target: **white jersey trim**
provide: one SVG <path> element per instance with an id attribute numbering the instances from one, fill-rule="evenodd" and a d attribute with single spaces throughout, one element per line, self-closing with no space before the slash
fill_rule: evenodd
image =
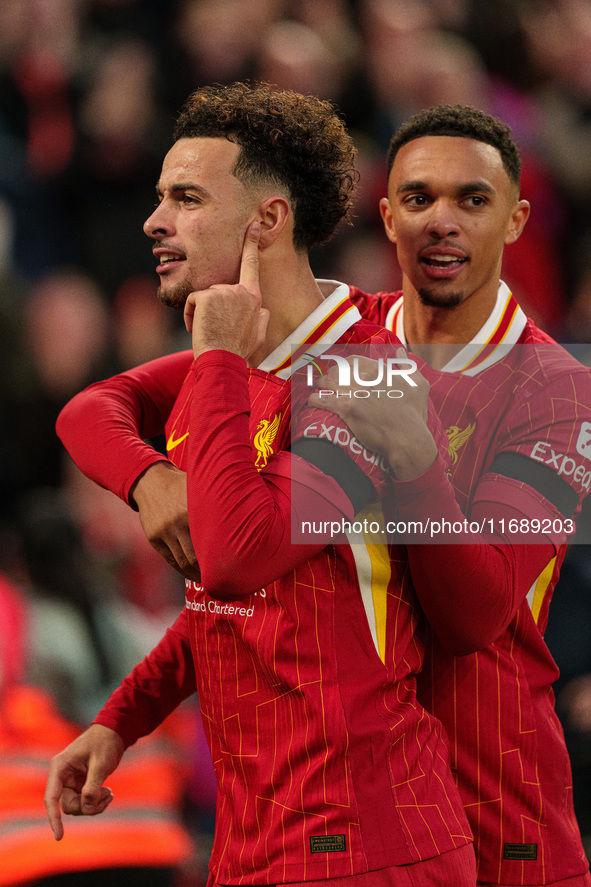
<path id="1" fill-rule="evenodd" d="M 441 369 L 442 372 L 458 372 L 473 376 L 488 368 L 506 356 L 519 339 L 527 322 L 526 315 L 515 301 L 507 285 L 500 280 L 494 308 L 486 321 L 470 342 Z M 404 331 L 404 314 L 403 297 L 400 297 L 390 308 L 386 317 L 385 326 L 394 332 L 404 345 L 408 345 Z M 501 339 L 496 344 L 491 342 L 502 322 L 506 319 L 509 312 L 513 314 Z M 485 355 L 482 354 L 486 346 L 490 346 Z"/>
<path id="2" fill-rule="evenodd" d="M 327 347 L 336 343 L 350 327 L 362 319 L 360 312 L 349 300 L 350 286 L 336 281 L 317 280 L 318 284 L 324 289 L 333 289 L 322 303 L 291 333 L 289 337 L 261 362 L 257 369 L 274 374 L 283 379 L 288 379 L 295 370 L 309 363 L 309 357 L 319 356 Z M 296 350 L 300 351 L 305 344 L 305 354 L 298 355 L 292 364 L 292 356 Z M 331 315 L 334 315 L 334 323 L 330 323 Z"/>

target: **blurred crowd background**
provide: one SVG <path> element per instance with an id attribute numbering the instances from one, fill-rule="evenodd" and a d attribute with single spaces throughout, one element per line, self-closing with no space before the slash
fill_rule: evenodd
<path id="1" fill-rule="evenodd" d="M 65 455 L 53 430 L 58 411 L 72 395 L 94 380 L 190 344 L 178 315 L 157 303 L 155 264 L 141 225 L 151 211 L 162 159 L 170 145 L 173 120 L 188 94 L 199 85 L 249 78 L 333 100 L 343 116 L 359 148 L 360 185 L 354 227 L 343 226 L 334 239 L 311 257 L 317 275 L 341 279 L 371 291 L 397 289 L 401 278 L 394 251 L 383 234 L 377 203 L 385 191 L 385 152 L 395 127 L 419 109 L 438 103 L 473 104 L 512 125 L 524 162 L 522 193 L 534 207 L 523 237 L 507 251 L 503 276 L 528 314 L 560 342 L 591 342 L 591 2 L 587 0 L 28 0 L 0 0 L 0 697 L 0 759 L 29 742 L 40 757 L 59 750 L 47 729 L 48 708 L 75 732 L 87 723 L 128 670 L 157 641 L 182 604 L 182 583 L 147 545 L 135 512 L 82 478 Z M 589 847 L 591 840 L 591 553 L 586 545 L 572 546 L 554 600 L 548 640 L 562 671 L 556 693 L 573 760 L 577 813 Z M 176 858 L 161 861 L 171 884 L 198 887 L 203 884 L 212 819 L 211 773 L 202 745 L 190 739 L 199 720 L 195 702 L 190 702 L 160 739 L 177 780 L 171 804 L 183 835 Z M 59 859 L 39 833 L 40 858 L 50 860 L 29 878 L 77 868 Z M 0 785 L 0 826 L 15 816 L 15 798 Z M 137 850 L 136 865 L 156 863 Z M 22 883 L 5 875 L 0 885 Z"/>

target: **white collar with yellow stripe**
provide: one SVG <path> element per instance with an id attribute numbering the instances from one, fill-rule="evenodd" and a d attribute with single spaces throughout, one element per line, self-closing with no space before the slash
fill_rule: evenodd
<path id="1" fill-rule="evenodd" d="M 471 341 L 442 368 L 441 372 L 459 372 L 473 377 L 502 359 L 518 341 L 528 320 L 504 281 L 500 281 L 495 305 L 487 320 Z M 388 311 L 385 324 L 406 345 L 403 314 L 403 297 L 401 296 Z"/>
<path id="2" fill-rule="evenodd" d="M 348 285 L 333 281 L 318 280 L 317 282 L 323 291 L 330 293 L 320 305 L 275 349 L 259 364 L 258 369 L 275 375 L 283 379 L 288 379 L 294 371 L 310 362 L 310 357 L 319 356 L 329 346 L 335 344 L 352 325 L 362 319 L 358 310 L 349 299 L 349 289 Z"/>

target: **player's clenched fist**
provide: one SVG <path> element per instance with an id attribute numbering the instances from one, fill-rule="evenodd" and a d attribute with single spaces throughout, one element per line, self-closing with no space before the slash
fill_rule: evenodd
<path id="1" fill-rule="evenodd" d="M 246 231 L 241 262 L 239 283 L 235 285 L 215 285 L 206 290 L 191 293 L 185 302 L 184 317 L 187 330 L 192 333 L 194 357 L 210 350 L 220 349 L 232 352 L 247 359 L 263 344 L 270 314 L 262 306 L 259 276 L 259 251 L 260 223 L 254 221 Z"/>

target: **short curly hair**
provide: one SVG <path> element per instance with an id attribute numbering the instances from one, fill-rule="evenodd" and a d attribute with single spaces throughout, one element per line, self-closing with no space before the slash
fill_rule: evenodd
<path id="1" fill-rule="evenodd" d="M 177 119 L 173 134 L 174 139 L 201 137 L 225 137 L 239 145 L 241 149 L 233 173 L 245 184 L 269 181 L 285 189 L 290 201 L 294 217 L 294 247 L 306 250 L 329 239 L 342 218 L 350 219 L 357 173 L 354 167 L 356 148 L 332 105 L 313 96 L 305 96 L 289 91 L 278 91 L 266 83 L 252 84 L 239 82 L 228 85 L 212 85 L 199 88 L 188 98 Z"/>
<path id="2" fill-rule="evenodd" d="M 491 116 L 476 108 L 462 105 L 439 105 L 422 110 L 400 126 L 392 138 L 388 153 L 388 176 L 392 168 L 396 155 L 401 147 L 412 140 L 427 136 L 447 136 L 468 138 L 491 145 L 499 151 L 503 165 L 511 181 L 519 188 L 521 169 L 521 158 L 510 127 L 499 119 Z"/>

